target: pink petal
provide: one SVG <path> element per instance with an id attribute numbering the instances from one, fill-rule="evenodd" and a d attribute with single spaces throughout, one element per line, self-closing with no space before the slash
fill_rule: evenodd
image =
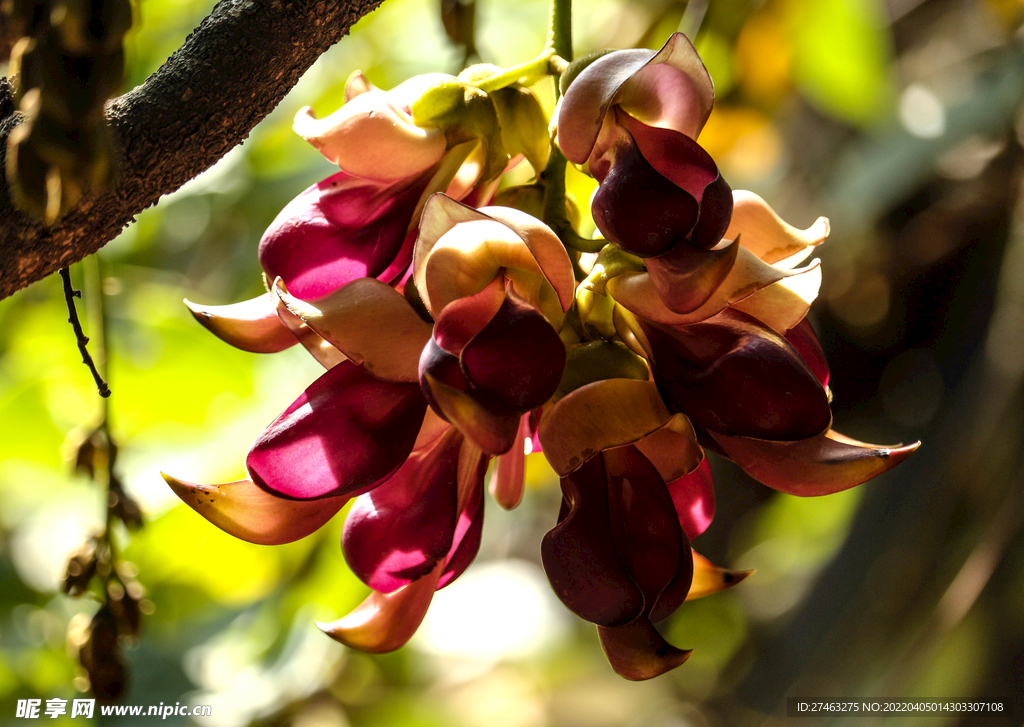
<path id="1" fill-rule="evenodd" d="M 187 298 L 184 302 L 198 322 L 223 341 L 242 350 L 257 353 L 275 353 L 296 344 L 296 339 L 278 318 L 275 303 L 269 293 L 247 301 L 223 306 L 204 306 L 191 303 Z"/>
<path id="2" fill-rule="evenodd" d="M 340 172 L 307 189 L 286 206 L 263 235 L 259 248 L 260 261 L 270 280 L 282 277 L 291 295 L 308 300 L 322 297 L 344 284 L 360 277 L 376 277 L 386 282 L 399 277 L 411 259 L 414 236 L 412 215 L 431 175 L 429 170 L 421 176 L 389 184 L 362 180 Z"/>
<path id="3" fill-rule="evenodd" d="M 347 501 L 347 497 L 332 497 L 315 500 L 290 500 L 277 496 L 258 486 L 249 480 L 209 485 L 189 483 L 162 473 L 165 480 L 178 497 L 203 517 L 226 532 L 245 541 L 263 545 L 275 545 L 293 542 L 316 531 L 336 514 Z"/>
<path id="4" fill-rule="evenodd" d="M 823 387 L 828 387 L 830 373 L 827 360 L 816 335 L 809 322 L 805 319 L 787 332 L 785 337 L 796 350 Z"/>
<path id="5" fill-rule="evenodd" d="M 320 377 L 256 439 L 247 458 L 247 468 L 253 481 L 272 492 L 298 499 L 310 499 L 333 495 L 350 495 L 369 487 L 392 474 L 405 461 L 416 439 L 426 406 L 417 384 L 384 382 L 372 377 L 356 364 L 343 362 Z"/>
<path id="6" fill-rule="evenodd" d="M 715 509 L 715 502 L 713 480 L 708 462 L 706 458 L 691 472 L 666 484 L 681 526 L 687 537 L 691 541 L 703 533 L 713 520 Z"/>
<path id="7" fill-rule="evenodd" d="M 525 462 L 525 440 L 531 437 L 531 430 L 529 422 L 529 412 L 521 417 L 516 440 L 509 452 L 497 457 L 489 486 L 490 493 L 497 503 L 505 510 L 511 510 L 518 506 L 522 498 L 524 490 Z"/>
<path id="8" fill-rule="evenodd" d="M 906 446 L 883 446 L 861 443 L 829 430 L 822 434 L 798 441 L 773 441 L 737 436 L 732 436 L 711 432 L 715 440 L 732 460 L 759 482 L 780 491 L 799 496 L 816 496 L 829 494 L 851 488 L 888 470 L 903 461 L 920 446 L 919 442 Z"/>
<path id="9" fill-rule="evenodd" d="M 484 516 L 483 481 L 490 458 L 481 452 L 469 441 L 464 441 L 459 464 L 460 476 L 459 488 L 460 510 L 459 518 L 444 570 L 437 585 L 438 589 L 445 587 L 459 577 L 473 561 L 480 546 Z"/>
<path id="10" fill-rule="evenodd" d="M 612 628 L 597 626 L 601 643 L 610 664 L 616 673 L 629 680 L 638 681 L 649 679 L 658 676 L 679 666 L 690 656 L 691 651 L 678 649 L 667 642 L 652 625 L 650 620 L 645 617 L 641 617 L 629 623 Z"/>

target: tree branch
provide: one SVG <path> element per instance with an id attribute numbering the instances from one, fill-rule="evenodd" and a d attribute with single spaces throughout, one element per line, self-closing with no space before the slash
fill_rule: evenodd
<path id="1" fill-rule="evenodd" d="M 14 209 L 3 173 L 0 180 L 0 299 L 94 252 L 118 235 L 134 216 L 209 167 L 248 136 L 251 129 L 275 107 L 315 60 L 346 33 L 358 19 L 378 6 L 382 0 L 221 0 L 183 45 L 145 84 L 107 104 L 107 116 L 121 149 L 120 179 L 113 190 L 87 197 L 56 224 L 49 228 Z M 4 169 L 7 136 L 21 120 L 12 103 L 10 84 L 0 78 L 0 170 Z"/>

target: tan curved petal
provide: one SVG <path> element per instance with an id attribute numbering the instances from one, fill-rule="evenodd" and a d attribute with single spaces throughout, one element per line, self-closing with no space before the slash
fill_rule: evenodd
<path id="1" fill-rule="evenodd" d="M 665 482 L 671 482 L 695 470 L 704 458 L 703 450 L 697 442 L 697 436 L 688 418 L 682 414 L 675 414 L 665 425 L 636 442 L 635 446 L 655 467 Z"/>
<path id="2" fill-rule="evenodd" d="M 290 312 L 298 316 L 316 333 L 354 362 L 362 364 L 368 373 L 377 378 L 389 381 L 418 381 L 418 364 L 420 355 L 431 334 L 431 326 L 420 318 L 405 299 L 393 288 L 375 278 L 358 278 L 316 301 L 304 301 L 290 295 L 281 287 L 276 287 L 276 293 Z"/>
<path id="3" fill-rule="evenodd" d="M 643 616 L 622 626 L 614 627 L 597 626 L 603 650 L 610 664 L 615 672 L 626 679 L 637 681 L 651 679 L 679 666 L 690 656 L 692 650 L 681 650 L 669 644 L 653 626 L 647 617 Z"/>
<path id="4" fill-rule="evenodd" d="M 740 244 L 766 263 L 774 264 L 787 260 L 809 248 L 819 245 L 827 238 L 830 230 L 828 218 L 822 217 L 804 231 L 790 225 L 781 219 L 764 199 L 750 191 L 733 190 L 733 215 L 725 235 L 726 239 L 740 238 Z"/>
<path id="5" fill-rule="evenodd" d="M 239 349 L 255 353 L 274 353 L 285 349 L 297 343 L 296 339 L 278 317 L 274 301 L 269 293 L 240 303 L 218 306 L 206 306 L 193 303 L 185 298 L 184 303 L 198 322 L 223 341 Z"/>
<path id="6" fill-rule="evenodd" d="M 310 354 L 327 370 L 347 360 L 345 355 L 305 324 L 300 317 L 290 311 L 277 293 L 281 289 L 276 281 L 272 289 L 277 306 L 277 313 L 281 321 Z"/>
<path id="7" fill-rule="evenodd" d="M 445 567 L 445 562 L 442 558 L 431 573 L 394 592 L 385 594 L 374 591 L 353 611 L 341 619 L 328 623 L 317 622 L 316 626 L 333 639 L 352 648 L 369 653 L 386 653 L 400 648 L 415 634 L 428 609 L 440 577 Z"/>
<path id="8" fill-rule="evenodd" d="M 625 379 L 608 379 L 583 386 L 571 392 L 554 404 L 544 410 L 538 429 L 543 451 L 549 462 L 561 477 L 579 468 L 591 457 L 603 450 L 634 443 L 664 426 L 673 417 L 665 405 L 654 382 Z"/>
<path id="9" fill-rule="evenodd" d="M 248 542 L 264 545 L 276 545 L 293 542 L 314 532 L 327 522 L 342 508 L 349 498 L 345 497 L 331 497 L 314 500 L 293 500 L 275 496 L 248 480 L 209 485 L 190 483 L 161 473 L 166 482 L 180 499 L 213 524 L 231 535 Z"/>
<path id="10" fill-rule="evenodd" d="M 693 576 L 690 588 L 686 597 L 686 601 L 695 600 L 728 589 L 736 585 L 755 572 L 752 570 L 730 570 L 716 566 L 697 552 L 691 550 L 693 562 Z"/>
<path id="11" fill-rule="evenodd" d="M 733 437 L 711 432 L 714 438 L 733 461 L 759 482 L 780 491 L 799 496 L 817 496 L 842 491 L 862 483 L 892 468 L 904 460 L 920 446 L 919 442 L 905 446 L 882 446 L 858 442 L 828 429 L 818 436 L 791 442 L 772 441 L 743 437 Z"/>

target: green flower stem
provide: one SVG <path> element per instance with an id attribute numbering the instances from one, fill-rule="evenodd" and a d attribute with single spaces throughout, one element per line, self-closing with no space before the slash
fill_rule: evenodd
<path id="1" fill-rule="evenodd" d="M 551 0 L 550 9 L 548 35 L 546 47 L 552 54 L 567 62 L 573 60 L 572 33 L 572 21 L 571 17 L 572 5 L 572 0 Z"/>
<path id="2" fill-rule="evenodd" d="M 477 84 L 477 87 L 486 92 L 492 92 L 509 86 L 516 83 L 526 86 L 531 86 L 550 74 L 552 62 L 552 54 L 549 48 L 531 60 L 504 70 L 497 74 Z"/>

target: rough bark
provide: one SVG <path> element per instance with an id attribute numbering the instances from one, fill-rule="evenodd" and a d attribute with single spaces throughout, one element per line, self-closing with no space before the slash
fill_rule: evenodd
<path id="1" fill-rule="evenodd" d="M 114 238 L 140 212 L 200 173 L 245 139 L 251 129 L 275 107 L 315 60 L 346 33 L 358 19 L 378 6 L 382 0 L 221 0 L 181 47 L 145 84 L 107 104 L 107 116 L 121 147 L 119 183 L 106 193 L 88 196 L 57 223 L 49 228 L 14 209 L 6 183 L 0 173 L 0 299 L 88 255 Z M 0 169 L 3 169 L 7 136 L 21 120 L 12 103 L 10 84 L 0 78 Z"/>

